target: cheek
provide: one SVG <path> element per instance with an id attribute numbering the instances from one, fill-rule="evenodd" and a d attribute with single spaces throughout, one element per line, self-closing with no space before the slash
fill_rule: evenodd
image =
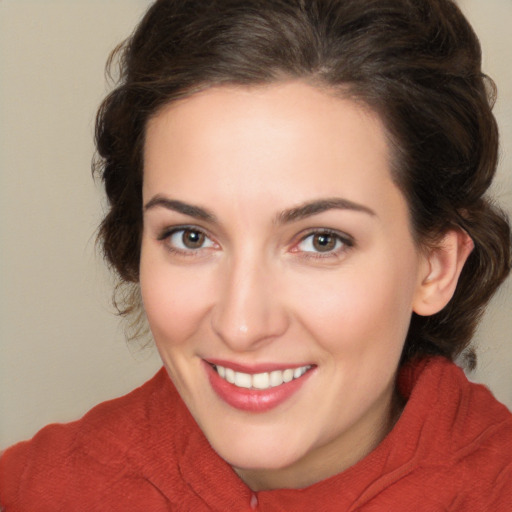
<path id="1" fill-rule="evenodd" d="M 331 355 L 338 353 L 360 355 L 368 351 L 375 355 L 391 352 L 395 355 L 400 353 L 406 336 L 412 311 L 413 286 L 411 281 L 399 280 L 400 266 L 388 260 L 387 264 L 375 265 L 363 265 L 346 268 L 341 272 L 312 281 L 302 283 L 301 301 L 297 305 L 302 322 L 318 341 Z"/>
<path id="2" fill-rule="evenodd" d="M 164 344 L 169 347 L 182 344 L 201 328 L 203 319 L 208 308 L 208 297 L 207 286 L 197 273 L 183 268 L 173 267 L 167 264 L 141 257 L 140 280 L 141 290 L 144 307 L 152 333 L 159 348 Z"/>

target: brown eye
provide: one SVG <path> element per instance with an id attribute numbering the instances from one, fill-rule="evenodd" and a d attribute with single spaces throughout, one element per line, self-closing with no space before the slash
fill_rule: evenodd
<path id="1" fill-rule="evenodd" d="M 185 253 L 194 253 L 197 251 L 204 249 L 214 248 L 215 244 L 205 233 L 198 229 L 190 228 L 179 228 L 174 230 L 169 233 L 164 233 L 160 238 L 160 240 L 165 240 L 169 248 L 178 252 Z"/>
<path id="2" fill-rule="evenodd" d="M 312 244 L 315 250 L 319 252 L 328 252 L 333 250 L 336 246 L 338 240 L 334 235 L 326 233 L 321 233 L 319 234 L 313 235 Z"/>
<path id="3" fill-rule="evenodd" d="M 201 232 L 189 229 L 182 230 L 182 242 L 185 247 L 191 249 L 197 249 L 202 247 L 205 241 L 205 235 Z"/>
<path id="4" fill-rule="evenodd" d="M 331 252 L 333 256 L 338 255 L 353 245 L 353 243 L 349 237 L 344 237 L 334 232 L 328 231 L 322 231 L 320 230 L 305 236 L 297 245 L 295 249 L 303 253 L 318 254 L 329 256 Z"/>

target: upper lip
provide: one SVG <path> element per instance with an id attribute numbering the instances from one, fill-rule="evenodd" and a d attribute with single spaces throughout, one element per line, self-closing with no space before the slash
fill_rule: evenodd
<path id="1" fill-rule="evenodd" d="M 293 369 L 305 366 L 315 366 L 310 363 L 267 363 L 247 364 L 213 358 L 204 359 L 205 362 L 212 365 L 233 369 L 235 371 L 250 374 L 255 374 L 280 370 Z"/>

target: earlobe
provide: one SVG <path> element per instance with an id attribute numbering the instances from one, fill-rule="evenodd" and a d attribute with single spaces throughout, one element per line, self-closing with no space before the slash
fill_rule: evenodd
<path id="1" fill-rule="evenodd" d="M 439 244 L 426 255 L 413 304 L 413 311 L 422 316 L 429 316 L 439 312 L 446 306 L 454 294 L 460 274 L 467 259 L 474 247 L 473 241 L 465 231 L 452 229 L 446 232 Z"/>

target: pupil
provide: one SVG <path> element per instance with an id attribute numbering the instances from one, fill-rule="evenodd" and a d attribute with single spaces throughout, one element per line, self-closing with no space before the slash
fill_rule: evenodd
<path id="1" fill-rule="evenodd" d="M 316 249 L 321 252 L 326 252 L 334 249 L 336 243 L 335 239 L 332 235 L 326 234 L 322 234 L 314 236 L 313 244 Z"/>
<path id="2" fill-rule="evenodd" d="M 183 242 L 186 247 L 193 249 L 201 247 L 204 241 L 204 235 L 199 232 L 191 230 L 185 230 L 183 237 Z"/>

